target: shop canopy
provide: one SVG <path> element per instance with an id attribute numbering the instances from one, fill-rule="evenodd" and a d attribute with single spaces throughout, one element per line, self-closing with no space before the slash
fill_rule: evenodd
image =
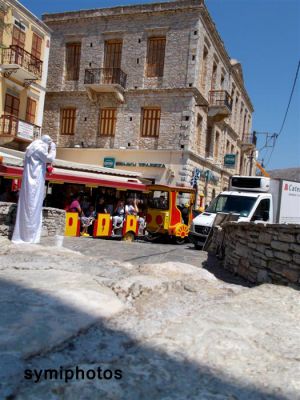
<path id="1" fill-rule="evenodd" d="M 117 171 L 118 175 L 113 175 L 114 171 L 109 171 L 109 173 L 86 172 L 86 171 L 73 169 L 76 167 L 76 163 L 72 163 L 72 169 L 60 168 L 54 167 L 51 174 L 47 173 L 46 180 L 50 182 L 59 184 L 66 183 L 81 184 L 90 187 L 104 187 L 115 188 L 119 190 L 123 190 L 146 191 L 146 184 L 139 178 L 132 176 L 126 176 L 128 171 L 124 171 L 124 176 L 120 176 L 120 170 Z M 6 149 L 0 148 L 0 175 L 9 178 L 22 178 L 23 168 L 23 158 L 7 153 Z M 90 166 L 84 164 L 87 170 Z M 105 168 L 106 171 L 109 168 Z"/>

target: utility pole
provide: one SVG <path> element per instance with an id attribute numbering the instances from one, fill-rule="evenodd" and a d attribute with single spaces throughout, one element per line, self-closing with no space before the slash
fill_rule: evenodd
<path id="1" fill-rule="evenodd" d="M 249 174 L 250 177 L 252 174 L 253 163 L 254 155 L 254 150 L 251 151 L 250 159 Z"/>

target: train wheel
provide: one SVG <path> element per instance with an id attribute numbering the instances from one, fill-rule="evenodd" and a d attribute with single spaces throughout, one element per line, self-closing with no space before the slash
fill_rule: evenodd
<path id="1" fill-rule="evenodd" d="M 123 241 L 132 242 L 135 240 L 135 236 L 133 232 L 127 232 L 123 237 L 122 239 Z"/>
<path id="2" fill-rule="evenodd" d="M 185 237 L 181 238 L 183 237 L 175 237 L 175 243 L 179 245 L 181 245 L 185 243 L 186 238 Z"/>

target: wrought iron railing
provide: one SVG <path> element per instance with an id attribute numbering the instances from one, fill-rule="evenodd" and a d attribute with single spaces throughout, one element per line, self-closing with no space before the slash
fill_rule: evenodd
<path id="1" fill-rule="evenodd" d="M 209 92 L 209 105 L 212 106 L 225 106 L 230 110 L 232 110 L 232 101 L 231 97 L 227 91 L 223 90 L 213 90 Z"/>
<path id="2" fill-rule="evenodd" d="M 5 114 L 0 117 L 0 136 L 17 137 L 20 135 L 20 138 L 22 138 L 21 134 L 22 134 L 21 130 L 19 133 L 19 123 L 22 122 L 23 126 L 32 128 L 31 129 L 33 134 L 32 139 L 35 139 L 41 136 L 41 128 L 38 126 L 22 120 L 12 115 L 8 114 Z"/>
<path id="3" fill-rule="evenodd" d="M 15 117 L 11 115 L 2 115 L 0 119 L 0 135 L 3 136 L 11 136 L 15 137 L 17 135 L 18 125 L 18 118 Z"/>
<path id="4" fill-rule="evenodd" d="M 241 140 L 243 144 L 254 144 L 252 145 L 256 146 L 257 140 L 257 138 L 255 134 L 249 133 L 244 133 L 242 136 L 242 140 Z"/>
<path id="5" fill-rule="evenodd" d="M 16 64 L 30 72 L 34 74 L 36 78 L 40 79 L 42 75 L 42 70 L 43 62 L 33 55 L 22 48 L 16 45 L 12 45 L 8 48 L 2 48 L 2 64 Z"/>
<path id="6" fill-rule="evenodd" d="M 127 75 L 119 68 L 96 68 L 92 69 L 87 69 L 85 70 L 85 74 L 84 83 L 87 84 L 118 84 L 124 88 L 125 90 L 126 85 Z"/>

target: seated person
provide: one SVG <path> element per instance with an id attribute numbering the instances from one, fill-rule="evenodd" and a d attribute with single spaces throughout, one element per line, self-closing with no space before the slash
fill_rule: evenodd
<path id="1" fill-rule="evenodd" d="M 91 203 L 89 196 L 85 195 L 84 195 L 81 202 L 81 206 L 83 213 L 86 213 L 89 209 L 89 205 L 90 207 Z"/>
<path id="2" fill-rule="evenodd" d="M 125 214 L 125 205 L 123 200 L 119 200 L 116 207 L 114 211 L 114 216 L 112 217 L 113 221 L 113 228 L 121 227 L 122 224 L 124 220 Z"/>
<path id="3" fill-rule="evenodd" d="M 181 212 L 182 222 L 183 224 L 188 225 L 189 217 L 189 205 L 190 204 L 181 202 L 177 207 L 180 211 Z"/>
<path id="4" fill-rule="evenodd" d="M 74 194 L 76 195 L 73 195 L 71 203 L 67 208 L 67 211 L 70 212 L 77 212 L 80 216 L 82 213 L 82 209 L 80 205 L 81 196 L 78 194 Z"/>
<path id="5" fill-rule="evenodd" d="M 181 211 L 182 217 L 184 224 L 188 225 L 189 219 L 189 205 L 187 202 L 183 207 Z"/>
<path id="6" fill-rule="evenodd" d="M 12 198 L 13 198 L 10 187 L 8 185 L 5 187 L 5 191 L 2 193 L 1 193 L 0 197 L 0 201 L 5 202 L 13 202 Z"/>
<path id="7" fill-rule="evenodd" d="M 82 229 L 81 235 L 84 236 L 90 236 L 88 233 L 88 229 L 94 222 L 96 217 L 96 213 L 93 205 L 90 205 L 88 210 L 86 211 L 85 216 L 82 216 L 81 218 L 81 222 L 83 230 Z"/>
<path id="8" fill-rule="evenodd" d="M 139 201 L 136 199 L 131 199 L 128 201 L 128 205 L 125 206 L 125 214 L 128 215 L 133 215 L 137 216 L 139 225 L 139 231 L 141 232 L 144 230 L 145 226 L 145 219 L 139 216 L 139 210 L 138 205 Z"/>
<path id="9" fill-rule="evenodd" d="M 138 214 L 138 210 L 137 203 L 136 199 L 129 199 L 128 202 L 125 207 L 125 214 L 128 215 L 136 215 Z"/>
<path id="10" fill-rule="evenodd" d="M 106 214 L 108 213 L 107 206 L 106 207 L 104 197 L 100 197 L 98 203 L 96 207 L 96 212 L 98 215 L 99 213 L 102 214 L 104 214 L 102 213 Z"/>
<path id="11" fill-rule="evenodd" d="M 167 209 L 168 205 L 167 206 L 167 201 L 164 195 L 162 195 L 159 197 L 158 206 L 161 209 Z"/>

